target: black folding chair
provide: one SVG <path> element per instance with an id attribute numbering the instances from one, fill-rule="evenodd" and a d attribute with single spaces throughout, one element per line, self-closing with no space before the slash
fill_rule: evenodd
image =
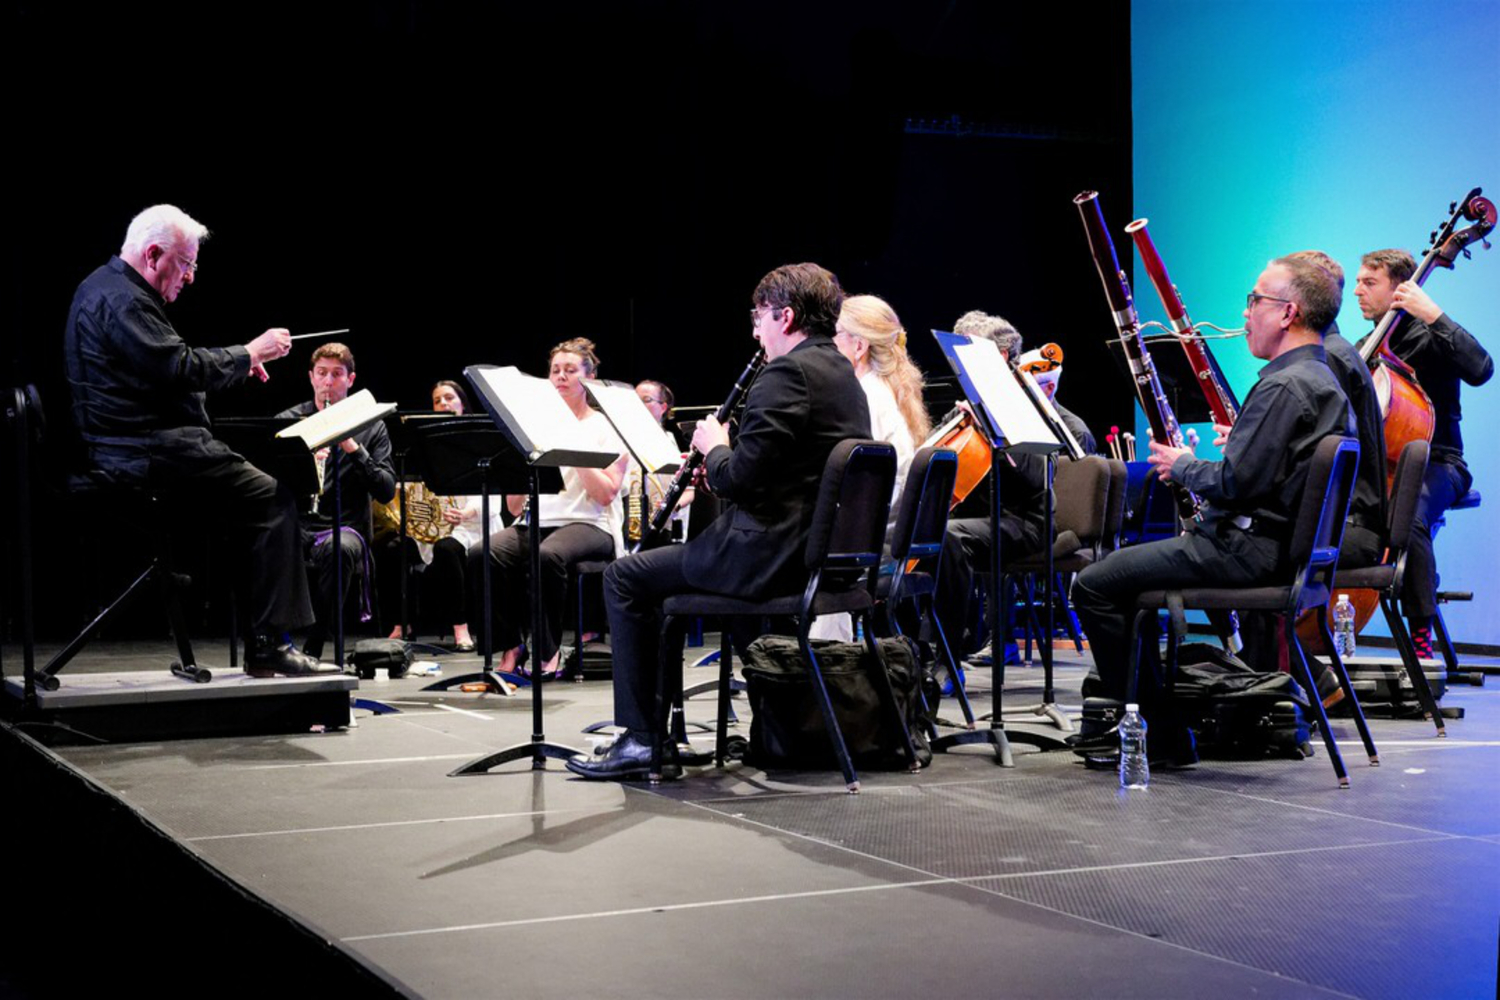
<path id="1" fill-rule="evenodd" d="M 1298 615 L 1314 609 L 1334 670 L 1347 699 L 1372 767 L 1379 765 L 1379 757 L 1345 667 L 1335 649 L 1328 619 L 1328 606 L 1360 449 L 1355 440 L 1331 434 L 1318 444 L 1310 469 L 1290 541 L 1289 560 L 1292 568 L 1289 584 L 1234 588 L 1187 588 L 1172 594 L 1180 594 L 1182 608 L 1210 611 L 1259 610 L 1282 615 L 1288 648 L 1297 678 L 1304 686 L 1341 789 L 1350 784 L 1295 625 Z M 1159 590 L 1139 594 L 1130 640 L 1131 659 L 1128 701 L 1136 701 L 1143 626 L 1169 604 L 1169 591 Z M 1171 711 L 1178 636 L 1176 626 L 1168 629 L 1167 657 L 1162 685 L 1163 704 Z"/>
<path id="2" fill-rule="evenodd" d="M 705 593 L 678 594 L 665 600 L 657 704 L 658 729 L 653 739 L 652 782 L 661 780 L 663 735 L 673 733 L 669 749 L 677 760 L 677 718 L 670 718 L 682 681 L 682 646 L 687 622 L 695 616 L 759 619 L 794 616 L 798 623 L 798 639 L 833 749 L 850 793 L 859 791 L 859 780 L 841 732 L 809 634 L 812 621 L 822 614 L 850 614 L 866 620 L 874 606 L 875 579 L 881 559 L 896 464 L 894 448 L 881 442 L 852 439 L 835 446 L 827 461 L 803 559 L 807 577 L 801 592 L 758 601 Z M 905 738 L 907 758 L 912 771 L 919 767 L 907 727 L 896 701 L 871 622 L 865 620 L 864 634 L 877 689 L 885 710 Z M 721 648 L 715 761 L 723 765 L 733 661 L 728 627 L 725 623 Z"/>
<path id="3" fill-rule="evenodd" d="M 1382 612 L 1413 688 L 1426 716 L 1433 721 L 1438 736 L 1446 736 L 1444 720 L 1407 628 L 1400 604 L 1408 549 L 1413 528 L 1413 518 L 1420 496 L 1431 446 L 1425 441 L 1412 441 L 1405 446 L 1399 458 L 1387 511 L 1388 548 L 1382 565 L 1370 567 L 1338 570 L 1332 583 L 1335 592 L 1363 588 L 1377 591 Z M 1399 698 L 1402 685 L 1396 677 L 1390 685 L 1394 700 Z"/>

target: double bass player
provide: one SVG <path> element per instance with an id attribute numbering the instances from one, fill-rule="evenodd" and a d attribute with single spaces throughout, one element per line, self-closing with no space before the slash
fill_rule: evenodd
<path id="1" fill-rule="evenodd" d="M 1383 249 L 1364 254 L 1355 281 L 1355 296 L 1364 318 L 1378 324 L 1390 310 L 1403 310 L 1407 314 L 1391 333 L 1388 346 L 1397 357 L 1411 367 L 1417 381 L 1432 403 L 1434 420 L 1431 455 L 1415 517 L 1408 556 L 1403 601 L 1419 655 L 1431 656 L 1430 626 L 1437 611 L 1436 596 L 1438 578 L 1430 525 L 1469 491 L 1473 479 L 1464 460 L 1461 430 L 1461 382 L 1480 387 L 1494 375 L 1494 359 L 1467 330 L 1452 319 L 1413 279 L 1417 265 L 1412 255 L 1402 249 Z"/>

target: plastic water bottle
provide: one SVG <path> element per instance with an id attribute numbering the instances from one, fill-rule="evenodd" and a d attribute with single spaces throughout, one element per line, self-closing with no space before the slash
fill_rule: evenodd
<path id="1" fill-rule="evenodd" d="M 1346 660 L 1354 656 L 1356 652 L 1355 630 L 1354 626 L 1355 614 L 1347 593 L 1339 593 L 1333 614 L 1334 620 L 1335 645 L 1341 660 Z"/>
<path id="2" fill-rule="evenodd" d="M 1126 789 L 1141 789 L 1149 786 L 1149 767 L 1147 755 L 1147 725 L 1136 703 L 1130 703 L 1125 706 L 1125 713 L 1118 725 L 1120 740 L 1120 786 Z"/>

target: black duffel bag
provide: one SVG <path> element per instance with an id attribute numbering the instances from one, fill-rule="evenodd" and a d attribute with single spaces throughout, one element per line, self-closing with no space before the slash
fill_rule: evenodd
<path id="1" fill-rule="evenodd" d="M 743 670 L 752 716 L 747 762 L 763 768 L 792 769 L 836 769 L 840 766 L 828 735 L 807 664 L 795 637 L 764 635 L 745 649 Z M 872 671 L 878 668 L 863 644 L 813 639 L 813 648 L 850 756 L 857 768 L 879 770 L 905 770 L 908 765 L 903 741 L 882 706 Z M 921 718 L 921 700 L 916 692 L 921 672 L 915 653 L 905 638 L 888 638 L 879 640 L 898 708 L 909 729 L 919 764 L 926 767 L 933 759 Z"/>
<path id="2" fill-rule="evenodd" d="M 363 639 L 355 643 L 351 659 L 357 673 L 361 679 L 369 680 L 375 677 L 377 669 L 387 669 L 390 679 L 397 679 L 405 676 L 413 660 L 410 644 L 401 640 L 393 639 Z"/>

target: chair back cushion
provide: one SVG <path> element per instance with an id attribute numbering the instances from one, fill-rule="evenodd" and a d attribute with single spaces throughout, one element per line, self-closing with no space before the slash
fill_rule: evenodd
<path id="1" fill-rule="evenodd" d="M 843 566 L 869 566 L 880 562 L 896 469 L 895 448 L 888 444 L 872 440 L 846 439 L 834 448 L 826 462 L 811 528 L 804 552 L 805 565 L 810 572 L 831 563 Z"/>
<path id="2" fill-rule="evenodd" d="M 1301 567 L 1318 553 L 1332 549 L 1335 554 L 1340 545 L 1358 461 L 1359 447 L 1357 440 L 1339 435 L 1328 435 L 1319 442 L 1312 459 L 1290 545 L 1289 554 L 1292 564 Z"/>
<path id="3" fill-rule="evenodd" d="M 1393 554 L 1405 551 L 1409 543 L 1415 513 L 1429 459 L 1430 445 L 1427 441 L 1415 440 L 1406 444 L 1399 458 L 1388 506 L 1388 537 Z"/>
<path id="4" fill-rule="evenodd" d="M 1057 533 L 1072 531 L 1084 546 L 1094 545 L 1104 536 L 1111 482 L 1111 473 L 1107 461 L 1094 455 L 1077 460 L 1065 460 L 1058 463 L 1054 480 L 1055 504 L 1054 510 Z"/>
<path id="5" fill-rule="evenodd" d="M 896 561 L 904 561 L 915 545 L 921 554 L 929 546 L 941 546 L 947 522 L 957 471 L 957 454 L 951 450 L 926 447 L 917 452 L 912 461 L 900 501 L 891 540 L 891 554 Z"/>

